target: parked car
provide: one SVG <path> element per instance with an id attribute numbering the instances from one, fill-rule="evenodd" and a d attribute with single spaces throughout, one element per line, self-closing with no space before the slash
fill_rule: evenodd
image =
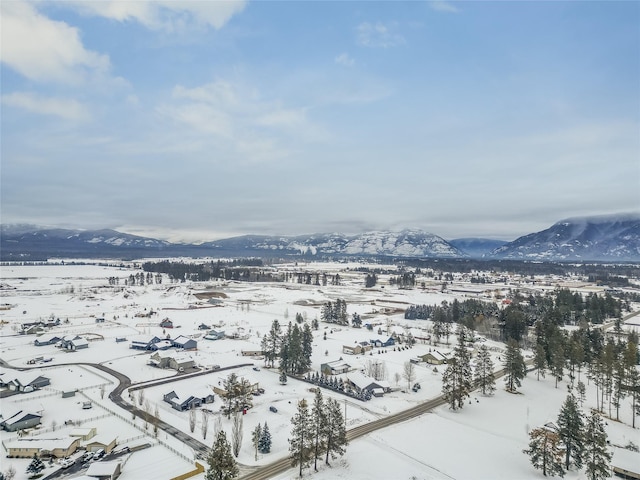
<path id="1" fill-rule="evenodd" d="M 88 451 L 83 454 L 82 459 L 83 462 L 86 462 L 92 459 L 93 459 L 94 453 L 96 452 L 92 452 Z"/>
<path id="2" fill-rule="evenodd" d="M 74 460 L 65 458 L 66 459 L 61 460 L 59 464 L 61 467 L 61 468 L 65 469 L 70 467 L 74 465 Z"/>
<path id="3" fill-rule="evenodd" d="M 105 453 L 104 449 L 100 449 L 96 451 L 95 451 L 93 455 L 93 459 L 96 460 L 98 460 L 102 458 L 105 454 Z"/>
<path id="4" fill-rule="evenodd" d="M 256 366 L 254 366 L 253 369 L 255 371 L 260 371 L 260 368 Z"/>
<path id="5" fill-rule="evenodd" d="M 271 412 L 277 413 L 278 410 L 277 409 L 275 406 L 270 406 L 269 409 Z"/>

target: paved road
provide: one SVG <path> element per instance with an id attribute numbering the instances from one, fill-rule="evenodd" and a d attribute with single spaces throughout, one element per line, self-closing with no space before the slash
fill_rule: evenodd
<path id="1" fill-rule="evenodd" d="M 117 405 L 136 416 L 144 420 L 146 418 L 150 424 L 157 424 L 158 428 L 163 431 L 184 443 L 194 450 L 197 458 L 206 458 L 210 447 L 186 434 L 160 419 L 156 419 L 153 415 L 127 402 L 122 399 L 122 393 L 132 385 L 130 378 L 122 373 L 102 364 L 77 362 L 72 363 L 56 364 L 52 366 L 62 366 L 81 365 L 95 368 L 115 377 L 118 381 L 118 385 L 113 391 L 109 393 L 109 399 Z M 209 370 L 187 375 L 179 375 L 147 384 L 143 385 L 146 387 L 169 383 L 192 377 L 253 365 L 253 363 L 234 365 L 214 370 Z M 0 366 L 20 370 L 24 370 L 42 368 L 41 366 L 18 368 L 13 367 L 0 358 Z"/>
<path id="2" fill-rule="evenodd" d="M 424 414 L 446 403 L 444 396 L 441 395 L 416 406 L 389 416 L 360 425 L 347 431 L 347 440 L 351 441 L 374 431 L 388 427 L 414 418 Z M 272 477 L 283 473 L 292 467 L 290 457 L 285 457 L 252 471 L 239 477 L 239 480 L 267 480 Z M 504 369 L 494 372 L 494 374 L 496 380 L 504 376 L 505 371 Z M 533 360 L 528 360 L 524 363 L 531 364 Z"/>

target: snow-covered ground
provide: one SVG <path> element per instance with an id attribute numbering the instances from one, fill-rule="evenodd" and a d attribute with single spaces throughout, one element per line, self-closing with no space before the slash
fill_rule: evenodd
<path id="1" fill-rule="evenodd" d="M 194 431 L 190 433 L 188 413 L 175 411 L 162 398 L 168 391 L 215 387 L 232 371 L 265 389 L 265 394 L 254 398 L 254 407 L 243 417 L 244 441 L 237 461 L 246 466 L 264 465 L 287 455 L 290 421 L 301 398 L 312 399 L 309 384 L 291 379 L 285 386 L 279 384 L 277 371 L 265 368 L 263 359 L 240 355 L 242 350 L 259 350 L 261 339 L 276 318 L 283 327 L 299 313 L 309 321 L 320 317 L 321 304 L 341 298 L 347 300 L 349 316 L 356 311 L 366 323 L 376 324 L 373 331 L 322 324 L 314 334 L 312 368 L 320 370 L 320 364 L 341 358 L 355 369 L 363 369 L 370 360 L 383 361 L 389 383 L 398 390 L 365 403 L 323 390 L 345 404 L 348 428 L 397 412 L 440 394 L 442 369 L 418 363 L 415 380 L 423 386 L 417 393 L 410 391 L 401 375 L 405 361 L 434 349 L 448 352 L 454 345 L 455 335 L 448 346 L 419 342 L 411 349 L 374 349 L 371 354 L 355 356 L 343 353 L 343 346 L 386 335 L 392 330 L 429 329 L 430 321 L 404 321 L 403 310 L 411 304 L 439 304 L 465 295 L 440 292 L 440 282 L 427 283 L 426 287 L 402 290 L 390 286 L 383 275 L 374 289 L 364 289 L 364 274 L 354 271 L 361 264 L 325 263 L 278 266 L 291 272 L 339 272 L 343 282 L 339 287 L 281 283 L 256 284 L 219 281 L 173 284 L 165 277 L 161 285 L 125 286 L 125 279 L 139 271 L 125 266 L 75 265 L 1 266 L 0 359 L 15 367 L 27 367 L 37 357 L 51 358 L 51 362 L 36 364 L 52 384 L 39 391 L 0 399 L 2 413 L 18 407 L 43 412 L 42 426 L 29 434 L 44 437 L 61 436 L 72 427 L 64 422 L 96 427 L 99 434 L 117 435 L 119 446 L 150 443 L 152 447 L 128 455 L 120 479 L 171 478 L 193 469 L 194 451 L 162 431 L 156 438 L 148 426 L 111 402 L 107 396 L 117 383 L 116 379 L 90 366 L 64 364 L 101 363 L 128 376 L 134 384 L 175 376 L 176 372 L 148 366 L 149 354 L 128 348 L 132 337 L 187 335 L 198 340 L 198 350 L 190 353 L 199 366 L 247 364 L 251 365 L 145 388 L 144 395 L 160 418 L 205 444 L 211 442 L 215 413 L 208 417 L 211 423 L 206 440 L 202 434 L 200 414 Z M 565 382 L 528 378 L 517 396 L 506 393 L 500 386 L 494 397 L 475 395 L 460 413 L 442 407 L 417 419 L 372 433 L 351 443 L 345 457 L 313 474 L 313 478 L 395 478 L 399 479 L 532 478 L 543 476 L 532 468 L 522 450 L 528 446 L 528 430 L 555 419 L 568 390 Z M 57 317 L 62 323 L 48 332 L 60 335 L 78 334 L 90 339 L 89 348 L 68 354 L 54 346 L 34 346 L 35 335 L 18 335 L 20 324 Z M 609 421 L 607 429 L 612 444 L 640 443 L 636 430 L 631 429 L 630 406 L 621 408 L 621 423 Z M 255 459 L 250 437 L 256 424 L 267 422 L 273 438 L 272 452 Z M 205 340 L 198 326 L 203 323 L 226 333 L 237 332 L 241 339 Z M 2 454 L 0 471 L 14 465 L 18 479 L 26 478 L 25 469 L 30 460 L 8 459 Z M 208 290 L 219 292 L 222 303 L 216 307 L 197 295 Z M 497 364 L 504 345 L 487 341 Z M 163 329 L 158 325 L 163 318 L 172 319 L 175 329 Z M 17 434 L 0 433 L 3 444 L 13 441 Z M 230 435 L 230 421 L 220 416 L 221 427 Z M 62 398 L 62 391 L 79 390 L 75 397 Z M 82 410 L 81 401 L 92 400 L 93 409 Z M 219 413 L 219 398 L 206 408 Z M 278 478 L 297 478 L 296 468 Z M 108 277 L 119 277 L 119 285 L 109 285 Z M 589 392 L 585 410 L 596 395 Z M 13 373 L 9 368 L 0 368 L 0 373 Z M 567 478 L 581 478 L 570 471 Z M 278 413 L 268 411 L 274 405 Z"/>

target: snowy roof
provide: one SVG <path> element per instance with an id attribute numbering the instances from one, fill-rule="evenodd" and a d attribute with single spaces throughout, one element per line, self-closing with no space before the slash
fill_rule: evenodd
<path id="1" fill-rule="evenodd" d="M 200 398 L 204 398 L 214 394 L 213 390 L 210 387 L 194 385 L 193 388 L 184 388 L 173 390 L 176 396 L 173 401 L 179 404 L 187 400 L 191 397 Z"/>
<path id="2" fill-rule="evenodd" d="M 0 414 L 0 418 L 3 418 L 2 422 L 9 426 L 14 424 L 22 420 L 25 416 L 29 415 L 41 417 L 43 416 L 34 412 L 22 410 L 19 410 L 14 410 L 6 414 Z"/>
<path id="3" fill-rule="evenodd" d="M 73 437 L 63 437 L 59 438 L 20 438 L 6 444 L 6 448 L 37 448 L 50 451 L 58 448 L 68 449 L 73 443 L 78 441 L 78 439 Z"/>
<path id="4" fill-rule="evenodd" d="M 19 384 L 25 386 L 30 384 L 34 382 L 40 378 L 47 378 L 36 372 L 26 372 L 16 372 L 11 380 L 7 379 L 9 382 L 14 381 Z"/>
<path id="5" fill-rule="evenodd" d="M 88 343 L 89 343 L 87 339 L 83 338 L 80 337 L 80 338 L 73 339 L 71 342 L 72 344 L 77 346 L 82 345 L 88 345 Z"/>
<path id="6" fill-rule="evenodd" d="M 371 377 L 365 375 L 359 372 L 352 372 L 347 374 L 347 379 L 359 388 L 364 389 L 373 385 L 376 387 L 385 388 L 390 388 L 390 384 L 385 381 L 378 381 Z"/>
<path id="7" fill-rule="evenodd" d="M 155 342 L 156 342 L 160 339 L 156 336 L 152 335 L 139 335 L 132 338 L 131 341 L 137 343 L 143 343 L 147 344 Z"/>
<path id="8" fill-rule="evenodd" d="M 117 472 L 120 467 L 120 462 L 95 462 L 90 465 L 86 473 L 88 477 L 108 476 L 112 476 Z"/>

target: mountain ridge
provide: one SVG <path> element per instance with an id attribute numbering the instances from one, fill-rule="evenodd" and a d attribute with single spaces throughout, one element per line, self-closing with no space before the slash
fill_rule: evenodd
<path id="1" fill-rule="evenodd" d="M 359 257 L 437 258 L 473 258 L 542 261 L 640 261 L 640 214 L 626 214 L 570 218 L 557 222 L 547 229 L 522 236 L 511 242 L 479 238 L 461 238 L 448 241 L 437 235 L 417 229 L 371 231 L 355 235 L 336 233 L 318 233 L 307 235 L 245 235 L 195 244 L 170 242 L 121 232 L 111 229 L 86 230 L 42 227 L 24 224 L 0 225 L 0 258 L 4 261 L 30 261 L 51 258 L 134 258 L 179 256 L 246 257 Z"/>

